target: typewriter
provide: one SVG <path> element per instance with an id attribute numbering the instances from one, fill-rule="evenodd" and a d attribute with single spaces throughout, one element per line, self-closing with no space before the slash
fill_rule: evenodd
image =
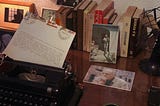
<path id="1" fill-rule="evenodd" d="M 40 65 L 28 63 L 26 62 L 16 61 L 9 58 L 6 58 L 0 68 L 1 71 L 0 76 L 0 106 L 75 106 L 75 103 L 70 103 L 70 101 L 73 101 L 73 96 L 75 101 L 74 92 L 76 87 L 75 86 L 74 75 L 70 70 L 71 66 L 67 63 L 65 61 L 64 66 L 64 68 L 59 68 L 51 67 Z"/>

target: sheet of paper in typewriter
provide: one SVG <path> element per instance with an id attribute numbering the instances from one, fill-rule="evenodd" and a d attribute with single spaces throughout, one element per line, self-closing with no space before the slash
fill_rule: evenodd
<path id="1" fill-rule="evenodd" d="M 13 37 L 6 48 L 3 53 L 4 54 L 11 58 L 15 60 L 23 61 L 33 63 L 39 64 L 56 67 L 61 68 L 62 68 L 64 62 L 69 49 L 72 42 L 74 38 L 75 34 L 75 32 L 57 25 L 54 25 L 54 26 L 46 24 L 46 22 L 41 22 L 43 21 L 34 18 L 30 18 L 26 19 L 24 18 L 20 24 L 19 28 L 17 30 L 13 36 Z"/>

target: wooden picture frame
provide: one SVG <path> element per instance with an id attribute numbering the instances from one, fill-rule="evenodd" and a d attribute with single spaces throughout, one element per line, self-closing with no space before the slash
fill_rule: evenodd
<path id="1" fill-rule="evenodd" d="M 50 21 L 55 21 L 55 14 L 56 14 L 56 10 L 49 8 L 44 7 L 41 9 L 41 17 L 44 18 L 46 21 L 50 20 Z M 52 17 L 52 18 L 51 18 Z M 51 19 L 51 20 L 50 19 Z"/>
<path id="2" fill-rule="evenodd" d="M 26 13 L 27 12 L 34 12 L 34 4 L 30 2 L 21 2 L 17 1 L 5 0 L 1 0 L 0 3 L 0 24 L 1 22 L 0 27 L 1 29 L 12 30 L 16 30 L 18 28 L 21 21 Z"/>
<path id="3" fill-rule="evenodd" d="M 90 61 L 99 62 L 109 63 L 113 63 L 115 64 L 117 60 L 118 43 L 119 29 L 120 28 L 116 25 L 106 24 L 93 24 L 92 31 L 92 39 L 91 48 L 90 57 Z"/>

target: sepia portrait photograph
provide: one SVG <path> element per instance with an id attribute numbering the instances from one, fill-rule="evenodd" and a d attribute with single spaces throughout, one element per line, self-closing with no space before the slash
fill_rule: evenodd
<path id="1" fill-rule="evenodd" d="M 116 63 L 117 57 L 118 38 L 119 34 L 119 27 L 117 26 L 106 24 L 95 24 L 93 25 L 92 36 L 92 42 L 90 46 L 91 46 L 90 59 L 90 61 L 100 62 L 111 63 Z"/>

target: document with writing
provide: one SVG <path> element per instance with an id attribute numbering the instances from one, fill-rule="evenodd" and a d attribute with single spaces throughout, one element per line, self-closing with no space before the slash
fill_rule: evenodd
<path id="1" fill-rule="evenodd" d="M 15 60 L 28 62 L 33 63 L 50 66 L 61 68 L 62 68 L 67 54 L 75 35 L 75 32 L 57 25 L 55 26 L 47 25 L 46 23 L 34 18 L 31 18 L 27 19 L 23 19 L 19 27 L 13 36 L 13 37 L 6 48 L 3 52 L 3 54 L 4 54 L 11 58 Z"/>

